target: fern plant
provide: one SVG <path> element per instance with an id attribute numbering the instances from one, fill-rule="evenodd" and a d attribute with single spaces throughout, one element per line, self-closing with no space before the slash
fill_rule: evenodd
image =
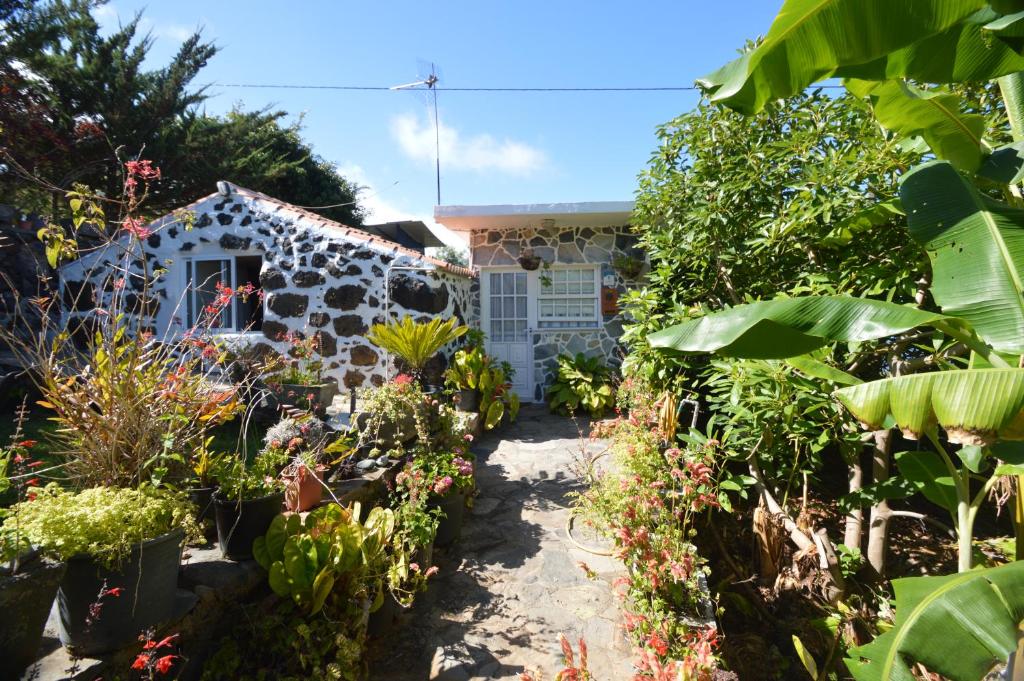
<path id="1" fill-rule="evenodd" d="M 547 396 L 551 410 L 556 412 L 572 414 L 582 407 L 591 417 L 600 417 L 608 409 L 614 406 L 614 393 L 610 379 L 611 373 L 600 357 L 588 357 L 582 353 L 578 353 L 574 356 L 562 355 L 558 356 L 558 370 L 556 378 L 548 390 Z"/>
<path id="2" fill-rule="evenodd" d="M 436 318 L 424 323 L 415 322 L 409 315 L 400 321 L 387 324 L 374 324 L 366 336 L 369 341 L 386 351 L 401 358 L 417 380 L 422 380 L 424 368 L 429 360 L 446 345 L 461 337 L 468 331 L 468 326 L 458 325 L 455 317 L 442 321 Z"/>

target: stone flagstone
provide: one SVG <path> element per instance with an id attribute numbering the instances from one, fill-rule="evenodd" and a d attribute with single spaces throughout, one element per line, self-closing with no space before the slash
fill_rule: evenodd
<path id="1" fill-rule="evenodd" d="M 517 679 L 522 671 L 539 671 L 538 680 L 549 681 L 562 666 L 557 634 L 564 633 L 574 644 L 583 635 L 588 646 L 591 671 L 599 681 L 610 681 L 631 678 L 630 651 L 620 625 L 618 602 L 612 591 L 612 582 L 624 573 L 619 561 L 582 551 L 570 542 L 565 531 L 572 495 L 581 485 L 569 470 L 581 444 L 576 425 L 570 419 L 549 415 L 543 408 L 526 406 L 518 422 L 484 438 L 475 446 L 479 492 L 472 511 L 467 514 L 460 542 L 446 551 L 434 551 L 441 571 L 396 630 L 371 643 L 370 662 L 371 678 L 377 681 Z M 578 564 L 583 561 L 598 575 L 591 581 Z"/>

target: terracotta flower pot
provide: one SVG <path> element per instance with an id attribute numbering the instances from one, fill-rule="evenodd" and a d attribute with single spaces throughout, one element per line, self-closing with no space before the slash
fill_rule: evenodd
<path id="1" fill-rule="evenodd" d="M 303 512 L 311 509 L 321 502 L 323 494 L 322 474 L 326 471 L 326 466 L 318 465 L 312 470 L 304 464 L 298 464 L 294 469 L 294 473 L 282 476 L 287 482 L 285 492 L 285 506 L 288 511 L 297 512 Z"/>

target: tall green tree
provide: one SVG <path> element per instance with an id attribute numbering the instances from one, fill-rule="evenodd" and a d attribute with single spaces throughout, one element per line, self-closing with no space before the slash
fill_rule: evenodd
<path id="1" fill-rule="evenodd" d="M 316 155 L 301 137 L 299 123 L 286 124 L 284 111 L 235 111 L 221 118 L 200 110 L 205 98 L 204 88 L 193 85 L 197 74 L 219 50 L 198 31 L 183 42 L 168 65 L 148 69 L 145 64 L 154 37 L 139 32 L 141 13 L 105 36 L 93 13 L 106 0 L 7 0 L 0 7 L 4 30 L 0 35 L 0 201 L 61 217 L 64 193 L 79 182 L 114 197 L 121 194 L 123 160 L 143 157 L 162 169 L 165 181 L 154 185 L 146 207 L 156 213 L 170 210 L 214 191 L 216 179 L 230 180 L 299 205 L 312 206 L 327 217 L 358 225 L 361 221 L 355 186 L 345 180 L 333 165 Z"/>

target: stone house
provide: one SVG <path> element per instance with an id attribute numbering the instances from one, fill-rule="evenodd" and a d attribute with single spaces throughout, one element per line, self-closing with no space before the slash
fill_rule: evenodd
<path id="1" fill-rule="evenodd" d="M 636 250 L 637 240 L 628 227 L 634 202 L 591 202 L 583 203 L 470 206 L 437 206 L 435 220 L 468 239 L 471 266 L 480 274 L 480 324 L 487 337 L 488 351 L 516 368 L 514 388 L 524 401 L 543 401 L 546 386 L 553 380 L 559 353 L 596 355 L 615 365 L 621 358 L 618 340 L 622 332 L 622 315 L 617 304 L 618 298 L 633 282 L 634 275 L 623 263 L 643 264 L 643 256 Z M 524 269 L 523 261 L 537 269 Z"/>
<path id="2" fill-rule="evenodd" d="M 423 255 L 423 245 L 436 245 L 425 237 L 420 223 L 396 223 L 363 229 L 352 228 L 254 191 L 220 181 L 218 191 L 150 224 L 142 250 L 126 248 L 126 239 L 93 252 L 60 268 L 60 291 L 68 321 L 89 316 L 110 305 L 116 291 L 123 296 L 124 306 L 145 316 L 157 338 L 176 338 L 195 324 L 205 307 L 216 299 L 218 284 L 236 289 L 250 283 L 257 291 L 244 300 L 238 297 L 214 319 L 215 330 L 234 347 L 247 346 L 258 351 L 288 352 L 287 334 L 319 335 L 326 375 L 343 389 L 382 383 L 391 369 L 390 358 L 363 337 L 371 324 L 410 315 L 419 319 L 454 316 L 468 324 L 477 324 L 478 283 L 472 271 Z M 162 271 L 154 284 L 144 293 L 140 273 Z M 398 236 L 405 246 L 383 235 Z"/>

